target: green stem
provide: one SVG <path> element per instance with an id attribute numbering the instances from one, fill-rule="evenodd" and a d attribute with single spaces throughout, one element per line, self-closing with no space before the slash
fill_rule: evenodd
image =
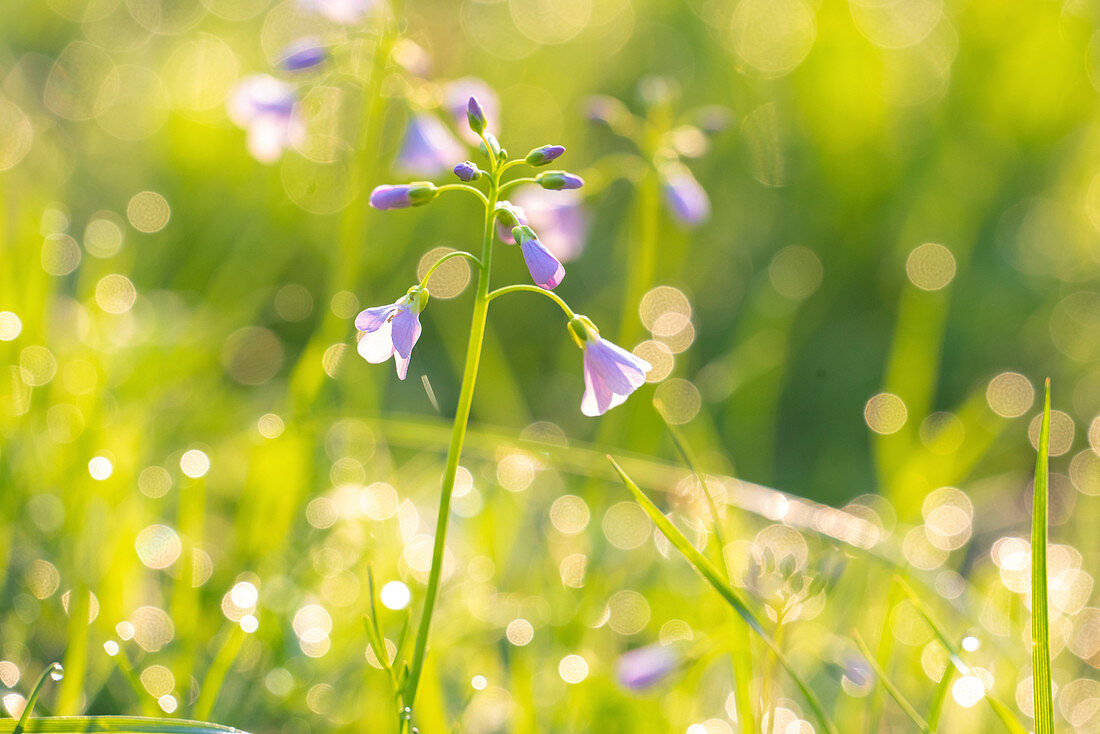
<path id="1" fill-rule="evenodd" d="M 490 301 L 500 296 L 514 292 L 532 292 L 540 294 L 554 301 L 563 311 L 568 319 L 573 319 L 575 314 L 566 302 L 553 291 L 546 290 L 534 285 L 522 284 L 517 284 L 509 286 L 501 287 L 487 294 L 487 299 Z"/>
<path id="2" fill-rule="evenodd" d="M 501 168 L 501 174 L 514 167 L 526 164 L 526 159 L 515 159 L 504 164 Z"/>
<path id="3" fill-rule="evenodd" d="M 481 260 L 469 252 L 461 251 L 454 251 L 444 255 L 432 264 L 424 276 L 420 281 L 419 286 L 422 288 L 426 286 L 431 277 L 435 272 L 444 262 L 457 257 L 465 257 L 477 265 L 480 270 L 481 266 Z"/>
<path id="4" fill-rule="evenodd" d="M 236 659 L 246 635 L 238 624 L 229 622 L 230 628 L 202 682 L 199 697 L 193 709 L 193 715 L 200 720 L 205 720 L 209 718 L 225 678 L 231 666 Z"/>
<path id="5" fill-rule="evenodd" d="M 525 183 L 536 183 L 537 179 L 533 177 L 522 177 L 520 178 L 514 179 L 500 186 L 499 193 L 502 196 L 509 190 L 514 187 Z"/>
<path id="6" fill-rule="evenodd" d="M 473 194 L 479 198 L 483 203 L 488 204 L 488 199 L 478 188 L 464 184 L 452 184 L 439 185 L 436 190 L 440 192 L 453 191 L 465 191 Z"/>
<path id="7" fill-rule="evenodd" d="M 440 584 L 451 499 L 467 427 L 483 344 L 489 299 L 489 281 L 494 230 L 493 225 L 498 192 L 500 171 L 490 146 L 486 145 L 493 163 L 484 222 L 483 243 L 477 287 L 475 295 L 464 370 L 443 477 L 431 567 L 409 675 L 402 697 L 403 705 L 411 713 L 423 667 L 432 616 Z M 410 719 L 402 717 L 401 730 L 406 731 L 410 725 Z"/>

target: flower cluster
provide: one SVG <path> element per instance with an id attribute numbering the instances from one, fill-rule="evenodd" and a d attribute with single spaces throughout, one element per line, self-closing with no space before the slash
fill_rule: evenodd
<path id="1" fill-rule="evenodd" d="M 619 99 L 601 95 L 589 98 L 587 116 L 591 121 L 599 123 L 635 146 L 646 163 L 654 168 L 660 179 L 665 204 L 673 217 L 682 226 L 694 228 L 708 221 L 711 211 L 710 199 L 683 159 L 702 157 L 709 148 L 708 133 L 717 133 L 729 126 L 731 116 L 725 108 L 714 106 L 698 107 L 674 121 L 671 107 L 674 96 L 674 86 L 670 81 L 659 78 L 649 78 L 642 83 L 642 95 L 646 108 L 646 118 L 637 117 Z"/>
<path id="2" fill-rule="evenodd" d="M 480 269 L 478 299 L 486 303 L 499 296 L 516 290 L 535 290 L 554 300 L 566 314 L 568 331 L 582 352 L 585 391 L 580 405 L 584 415 L 597 416 L 620 404 L 644 383 L 650 364 L 600 336 L 597 326 L 585 316 L 578 315 L 554 292 L 565 276 L 565 267 L 541 239 L 530 211 L 503 198 L 504 193 L 519 185 L 526 184 L 566 196 L 584 185 L 582 177 L 564 170 L 542 170 L 531 176 L 502 181 L 502 173 L 518 165 L 543 169 L 565 154 L 562 145 L 543 145 L 532 150 L 522 159 L 512 160 L 488 127 L 492 116 L 476 95 L 468 97 L 461 110 L 469 131 L 480 141 L 481 154 L 489 163 L 486 171 L 459 149 L 447 163 L 460 183 L 438 184 L 426 181 L 376 186 L 369 196 L 370 206 L 383 210 L 404 209 L 427 204 L 446 191 L 464 191 L 476 195 L 486 207 L 486 236 L 481 259 L 468 252 L 453 252 L 444 257 L 467 257 Z M 360 334 L 358 352 L 373 364 L 394 357 L 399 378 L 406 378 L 411 351 L 420 333 L 419 315 L 428 301 L 427 281 L 443 260 L 439 260 L 428 270 L 421 282 L 392 304 L 366 309 L 357 316 L 356 326 Z M 518 245 L 534 285 L 513 285 L 489 292 L 486 265 L 495 239 L 506 245 Z M 471 184 L 486 181 L 485 191 Z M 458 115 L 458 105 L 448 105 L 454 115 Z M 417 146 L 426 139 L 419 136 Z"/>

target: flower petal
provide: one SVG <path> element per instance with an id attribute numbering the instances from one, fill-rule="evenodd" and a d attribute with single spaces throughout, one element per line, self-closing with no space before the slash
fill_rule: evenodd
<path id="1" fill-rule="evenodd" d="M 396 317 L 391 318 L 394 349 L 399 356 L 406 360 L 410 357 L 413 348 L 421 333 L 421 327 L 418 313 L 414 311 L 408 306 L 399 307 Z"/>
<path id="2" fill-rule="evenodd" d="M 373 331 L 364 333 L 357 344 L 357 352 L 370 363 L 381 363 L 389 359 L 394 353 L 394 348 L 392 336 L 392 321 L 385 321 L 380 327 Z"/>
<path id="3" fill-rule="evenodd" d="M 385 305 L 374 307 L 363 310 L 357 316 L 355 320 L 355 325 L 357 330 L 365 332 L 371 332 L 376 330 L 381 327 L 395 307 L 394 303 Z"/>
<path id="4" fill-rule="evenodd" d="M 521 244 L 522 253 L 533 280 L 539 287 L 548 290 L 552 290 L 560 284 L 565 274 L 565 268 L 544 245 L 536 239 L 526 239 Z"/>

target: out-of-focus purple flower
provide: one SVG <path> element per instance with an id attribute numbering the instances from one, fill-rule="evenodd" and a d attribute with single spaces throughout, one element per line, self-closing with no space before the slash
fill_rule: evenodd
<path id="1" fill-rule="evenodd" d="M 653 368 L 649 363 L 628 351 L 601 337 L 598 330 L 586 316 L 576 316 L 569 323 L 569 327 L 583 350 L 584 379 L 586 388 L 581 403 L 582 414 L 589 416 L 598 416 L 623 403 L 628 396 L 645 382 L 645 374 Z"/>
<path id="2" fill-rule="evenodd" d="M 679 660 L 672 648 L 663 645 L 655 644 L 630 650 L 619 657 L 616 665 L 617 677 L 623 686 L 632 690 L 643 690 L 653 686 L 665 679 L 678 668 Z"/>
<path id="3" fill-rule="evenodd" d="M 578 189 L 582 187 L 584 183 L 583 179 L 579 176 L 565 171 L 556 170 L 541 173 L 536 177 L 536 181 L 542 188 L 555 191 L 564 190 Z"/>
<path id="4" fill-rule="evenodd" d="M 464 151 L 461 145 L 439 119 L 429 114 L 420 113 L 413 116 L 409 121 L 397 160 L 398 167 L 409 174 L 421 176 L 434 176 L 451 169 L 455 162 L 463 157 Z"/>
<path id="5" fill-rule="evenodd" d="M 525 225 L 519 225 L 512 230 L 512 239 L 519 244 L 524 258 L 534 283 L 545 290 L 552 290 L 560 284 L 565 274 L 564 266 L 554 256 L 539 240 L 532 229 Z"/>
<path id="6" fill-rule="evenodd" d="M 371 193 L 369 199 L 370 206 L 382 210 L 389 210 L 406 208 L 426 204 L 435 198 L 438 194 L 438 189 L 430 182 L 413 182 L 408 184 L 392 185 L 381 185 L 374 188 Z"/>
<path id="7" fill-rule="evenodd" d="M 327 60 L 329 56 L 329 50 L 316 39 L 312 38 L 303 38 L 291 43 L 282 50 L 278 64 L 281 69 L 288 71 L 300 71 L 315 67 Z"/>
<path id="8" fill-rule="evenodd" d="M 529 152 L 525 159 L 528 164 L 536 167 L 546 165 L 555 160 L 565 152 L 565 148 L 560 145 L 544 145 Z"/>
<path id="9" fill-rule="evenodd" d="M 484 132 L 487 124 L 485 114 L 476 96 L 470 96 L 467 105 L 467 120 L 470 130 L 475 133 L 479 134 Z"/>
<path id="10" fill-rule="evenodd" d="M 524 220 L 520 223 L 528 224 L 537 231 L 543 244 L 562 262 L 569 262 L 580 255 L 585 245 L 589 226 L 589 218 L 582 204 L 582 195 L 575 191 L 550 192 L 535 185 L 528 185 L 519 189 L 513 197 L 513 209 L 519 212 Z"/>
<path id="11" fill-rule="evenodd" d="M 678 163 L 666 167 L 662 174 L 665 199 L 674 217 L 683 225 L 689 227 L 698 226 L 708 220 L 710 215 L 710 201 L 705 191 L 686 166 Z"/>
<path id="12" fill-rule="evenodd" d="M 406 377 L 411 353 L 421 333 L 420 314 L 428 300 L 428 291 L 415 285 L 407 294 L 391 304 L 365 309 L 356 316 L 355 325 L 361 334 L 357 347 L 358 353 L 370 363 L 382 363 L 394 356 L 397 375 L 403 381 Z"/>
<path id="13" fill-rule="evenodd" d="M 286 148 L 300 143 L 305 138 L 305 128 L 295 108 L 296 99 L 293 85 L 265 74 L 254 74 L 241 79 L 231 92 L 227 101 L 227 112 L 232 122 L 247 132 L 247 147 L 251 155 L 262 163 L 273 163 L 279 159 Z"/>
<path id="14" fill-rule="evenodd" d="M 467 127 L 467 115 L 470 98 L 476 97 L 485 119 L 494 121 L 494 124 L 499 125 L 499 114 L 500 108 L 499 97 L 485 81 L 475 77 L 464 77 L 446 84 L 443 89 L 443 105 L 447 112 L 453 119 L 461 137 L 472 145 L 476 145 L 480 139 L 478 135 Z"/>
<path id="15" fill-rule="evenodd" d="M 375 5 L 375 0 L 299 0 L 301 6 L 307 9 L 318 13 L 338 23 L 349 25 L 355 24 L 363 20 Z"/>
<path id="16" fill-rule="evenodd" d="M 480 178 L 482 173 L 478 166 L 471 161 L 468 160 L 456 165 L 453 170 L 454 174 L 461 180 L 467 182 L 476 180 Z"/>
<path id="17" fill-rule="evenodd" d="M 397 39 L 393 48 L 391 56 L 396 63 L 415 76 L 422 77 L 427 77 L 431 70 L 431 56 L 422 46 L 407 38 Z"/>

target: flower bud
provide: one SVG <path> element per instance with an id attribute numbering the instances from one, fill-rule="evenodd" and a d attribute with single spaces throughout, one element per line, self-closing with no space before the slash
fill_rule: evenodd
<path id="1" fill-rule="evenodd" d="M 453 170 L 454 174 L 461 180 L 467 182 L 473 181 L 479 179 L 483 173 L 472 161 L 465 161 L 456 165 Z"/>
<path id="2" fill-rule="evenodd" d="M 485 132 L 484 135 L 485 140 L 487 140 L 492 151 L 492 155 L 498 158 L 500 157 L 501 149 L 499 142 L 493 134 L 489 132 Z M 488 155 L 489 154 L 483 141 L 480 146 L 480 149 Z"/>
<path id="3" fill-rule="evenodd" d="M 549 171 L 539 174 L 536 178 L 536 182 L 545 189 L 551 190 L 578 189 L 583 186 L 583 179 L 579 176 L 563 171 L 558 170 L 554 171 Z"/>
<path id="4" fill-rule="evenodd" d="M 509 231 L 521 224 L 518 216 L 508 202 L 498 202 L 496 206 L 498 222 L 503 226 L 507 227 Z"/>
<path id="5" fill-rule="evenodd" d="M 327 49 L 314 39 L 310 38 L 303 38 L 290 44 L 282 50 L 278 64 L 279 68 L 288 71 L 299 71 L 311 68 L 319 65 L 328 59 L 329 53 Z"/>
<path id="6" fill-rule="evenodd" d="M 480 134 L 484 132 L 486 128 L 486 119 L 482 108 L 476 97 L 472 96 L 468 99 L 467 110 L 467 119 L 471 130 L 475 133 Z"/>
<path id="7" fill-rule="evenodd" d="M 390 210 L 422 205 L 428 203 L 438 195 L 438 190 L 431 182 L 415 182 L 407 184 L 379 186 L 372 190 L 369 199 L 370 206 L 382 210 Z"/>
<path id="8" fill-rule="evenodd" d="M 555 160 L 565 152 L 565 148 L 560 145 L 544 145 L 529 152 L 525 159 L 528 164 L 535 167 L 546 165 Z"/>

